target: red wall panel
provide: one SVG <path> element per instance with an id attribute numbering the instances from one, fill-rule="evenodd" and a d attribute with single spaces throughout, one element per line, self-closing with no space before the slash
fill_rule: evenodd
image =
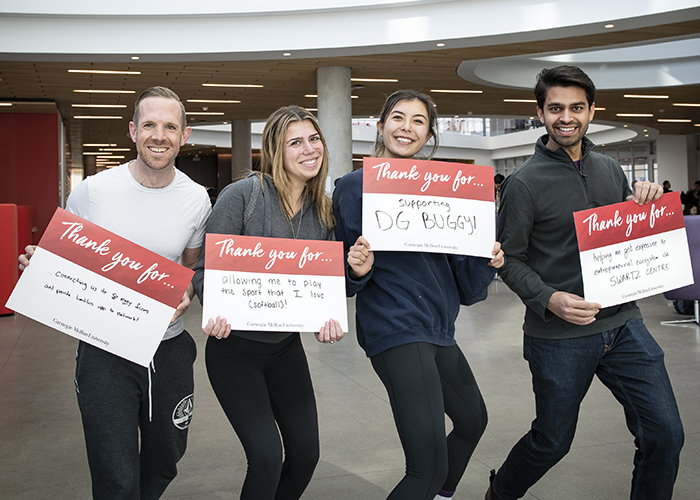
<path id="1" fill-rule="evenodd" d="M 8 113 L 0 113 L 0 203 L 8 203 L 33 206 L 36 225 L 39 231 L 34 236 L 34 243 L 38 242 L 59 203 L 59 125 L 58 114 L 30 113 L 26 114 Z"/>
<path id="2" fill-rule="evenodd" d="M 13 204 L 0 204 L 0 315 L 10 314 L 14 311 L 4 307 L 18 279 L 18 265 L 17 258 L 19 254 L 17 253 L 18 241 L 17 216 L 17 206 Z"/>

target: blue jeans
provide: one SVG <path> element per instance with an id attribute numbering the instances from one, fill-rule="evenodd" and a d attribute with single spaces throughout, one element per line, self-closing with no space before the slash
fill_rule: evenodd
<path id="1" fill-rule="evenodd" d="M 674 395 L 663 360 L 664 354 L 641 320 L 635 319 L 618 328 L 588 337 L 568 339 L 542 339 L 524 335 L 524 356 L 530 365 L 536 402 L 536 417 L 529 432 L 515 445 L 494 479 L 493 490 L 497 497 L 503 499 L 519 498 L 568 452 L 574 437 L 580 407 L 595 374 L 623 406 L 627 425 L 635 440 L 634 467 L 630 499 L 662 500 L 671 498 L 679 464 L 679 456 L 684 440 L 683 429 Z"/>

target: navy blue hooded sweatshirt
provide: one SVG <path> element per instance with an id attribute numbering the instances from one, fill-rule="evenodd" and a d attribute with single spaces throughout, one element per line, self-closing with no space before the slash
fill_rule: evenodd
<path id="1" fill-rule="evenodd" d="M 437 253 L 379 251 L 374 253 L 374 264 L 372 270 L 360 280 L 353 280 L 348 276 L 347 252 L 362 233 L 362 170 L 357 170 L 337 180 L 333 198 L 333 206 L 336 219 L 336 239 L 344 244 L 346 263 L 346 291 L 348 296 L 356 295 L 356 330 L 359 343 L 369 358 L 393 347 L 415 342 L 425 342 L 442 346 L 454 345 L 455 321 L 459 312 L 460 304 L 470 305 L 486 298 L 488 286 L 495 274 L 495 270 L 487 265 L 490 259 Z"/>

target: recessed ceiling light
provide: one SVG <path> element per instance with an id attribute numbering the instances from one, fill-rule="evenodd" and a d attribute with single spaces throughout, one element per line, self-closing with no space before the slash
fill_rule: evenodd
<path id="1" fill-rule="evenodd" d="M 107 159 L 111 160 L 116 159 L 123 159 L 126 157 L 124 156 L 101 156 L 103 157 L 97 156 L 97 159 L 104 158 L 102 159 Z"/>
<path id="2" fill-rule="evenodd" d="M 443 47 L 447 44 L 440 42 L 442 43 L 437 43 L 436 46 L 439 47 Z"/>
<path id="3" fill-rule="evenodd" d="M 655 115 L 651 114 L 645 114 L 625 113 L 617 113 L 616 116 L 623 117 L 652 117 Z"/>
<path id="4" fill-rule="evenodd" d="M 645 134 L 645 137 L 649 137 L 649 134 Z"/>
<path id="5" fill-rule="evenodd" d="M 0 102 L 0 106 L 2 106 L 7 107 L 12 106 L 12 103 L 6 102 Z"/>
<path id="6" fill-rule="evenodd" d="M 431 89 L 430 92 L 435 93 L 454 93 L 458 94 L 462 93 L 475 94 L 480 94 L 484 92 L 480 90 L 460 90 L 438 89 Z"/>
<path id="7" fill-rule="evenodd" d="M 643 132 L 648 132 L 648 129 L 644 129 Z"/>
<path id="8" fill-rule="evenodd" d="M 247 88 L 262 88 L 263 86 L 264 85 L 250 84 L 221 84 L 203 83 L 202 86 L 209 87 L 224 87 Z"/>
<path id="9" fill-rule="evenodd" d="M 700 103 L 673 103 L 673 106 L 684 107 L 700 107 Z"/>
<path id="10" fill-rule="evenodd" d="M 288 57 L 292 55 L 291 53 L 287 52 L 286 52 L 282 54 L 284 57 Z"/>
<path id="11" fill-rule="evenodd" d="M 228 123 L 229 122 L 225 121 L 224 120 L 223 125 L 228 125 Z"/>
<path id="12" fill-rule="evenodd" d="M 218 116 L 224 115 L 226 113 L 220 112 L 186 112 L 185 114 L 189 116 L 193 115 Z"/>
<path id="13" fill-rule="evenodd" d="M 658 122 L 673 123 L 690 123 L 693 121 L 690 119 L 657 119 Z"/>
<path id="14" fill-rule="evenodd" d="M 400 80 L 396 79 L 392 79 L 372 78 L 351 78 L 351 81 L 358 82 L 381 82 L 390 83 L 397 82 Z"/>
<path id="15" fill-rule="evenodd" d="M 319 96 L 316 94 L 305 94 L 305 97 L 310 98 L 316 98 Z"/>
<path id="16" fill-rule="evenodd" d="M 647 95 L 629 94 L 625 94 L 624 97 L 627 98 L 631 98 L 652 99 L 666 99 L 670 97 L 667 95 Z"/>
<path id="17" fill-rule="evenodd" d="M 459 115 L 454 115 L 454 118 L 459 118 Z"/>
<path id="18" fill-rule="evenodd" d="M 117 145 L 118 144 L 98 143 L 85 143 L 81 145 L 84 147 L 116 147 Z"/>
<path id="19" fill-rule="evenodd" d="M 606 24 L 604 27 L 604 28 L 609 29 L 614 28 L 615 25 L 613 24 Z"/>
<path id="20" fill-rule="evenodd" d="M 604 107 L 595 107 L 595 110 L 598 111 L 604 111 L 607 109 Z"/>
<path id="21" fill-rule="evenodd" d="M 102 90 L 86 89 L 84 90 L 73 90 L 73 92 L 80 93 L 96 93 L 117 94 L 134 94 L 135 92 L 136 91 L 126 90 Z"/>
<path id="22" fill-rule="evenodd" d="M 102 104 L 73 104 L 70 106 L 78 108 L 125 108 L 128 106 L 124 105 L 120 105 Z"/>
<path id="23" fill-rule="evenodd" d="M 85 156 L 97 155 L 101 155 L 105 153 L 95 152 L 83 152 L 82 154 Z"/>
<path id="24" fill-rule="evenodd" d="M 695 127 L 700 127 L 700 124 L 694 124 Z"/>
<path id="25" fill-rule="evenodd" d="M 135 75 L 139 75 L 142 73 L 139 71 L 132 71 L 110 70 L 93 70 L 69 69 L 68 72 L 71 73 L 76 73 L 99 74 L 114 74 Z"/>
<path id="26" fill-rule="evenodd" d="M 318 108 L 304 108 L 308 111 L 318 111 Z"/>
<path id="27" fill-rule="evenodd" d="M 95 115 L 97 116 L 88 115 L 85 115 L 81 116 L 73 116 L 74 119 L 121 119 L 124 117 L 120 116 L 103 116 Z"/>
<path id="28" fill-rule="evenodd" d="M 363 161 L 363 158 L 353 158 L 352 161 L 356 161 L 360 162 Z"/>
<path id="29" fill-rule="evenodd" d="M 113 152 L 124 151 L 131 151 L 131 149 L 129 148 L 101 148 L 98 150 L 102 151 L 107 152 L 115 151 Z"/>
<path id="30" fill-rule="evenodd" d="M 216 100 L 194 99 L 188 99 L 187 102 L 196 103 L 239 103 L 242 101 L 236 100 Z"/>
<path id="31" fill-rule="evenodd" d="M 141 58 L 138 56 L 132 56 L 131 59 L 134 60 L 138 60 Z"/>
<path id="32" fill-rule="evenodd" d="M 537 103 L 537 101 L 533 99 L 503 99 L 504 102 L 523 103 Z"/>
<path id="33" fill-rule="evenodd" d="M 624 124 L 623 127 L 623 128 L 627 128 L 628 126 L 628 124 Z"/>

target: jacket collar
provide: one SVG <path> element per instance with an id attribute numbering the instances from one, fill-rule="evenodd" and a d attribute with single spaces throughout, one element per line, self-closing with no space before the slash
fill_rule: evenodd
<path id="1" fill-rule="evenodd" d="M 536 144 L 536 151 L 539 153 L 561 161 L 569 161 L 573 163 L 567 152 L 562 147 L 555 150 L 549 149 L 546 145 L 550 138 L 548 134 L 543 134 L 538 140 Z M 582 154 L 581 159 L 588 155 L 595 147 L 595 144 L 585 136 L 582 139 Z"/>

